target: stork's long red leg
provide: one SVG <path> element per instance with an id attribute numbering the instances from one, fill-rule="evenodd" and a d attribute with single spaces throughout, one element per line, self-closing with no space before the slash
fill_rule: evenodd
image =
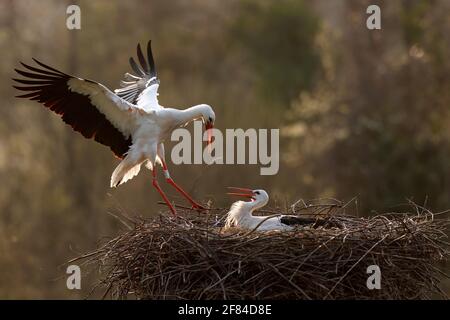
<path id="1" fill-rule="evenodd" d="M 160 187 L 158 182 L 156 178 L 156 166 L 153 166 L 152 175 L 153 179 L 152 183 L 153 185 L 157 190 L 165 202 L 167 204 L 173 215 L 176 215 L 176 211 L 172 204 L 171 204 L 169 200 L 163 191 Z"/>
<path id="2" fill-rule="evenodd" d="M 167 166 L 165 162 L 166 161 L 162 161 L 162 164 L 165 177 L 167 182 L 171 185 L 181 194 L 187 199 L 192 206 L 192 208 L 201 210 L 205 210 L 207 209 L 196 202 L 196 201 L 192 199 L 192 197 L 179 186 L 178 186 L 170 176 Z"/>

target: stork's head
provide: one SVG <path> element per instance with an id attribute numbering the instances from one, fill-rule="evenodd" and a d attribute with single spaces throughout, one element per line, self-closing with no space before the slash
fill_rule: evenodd
<path id="1" fill-rule="evenodd" d="M 255 189 L 255 190 L 244 188 L 229 187 L 229 189 L 233 191 L 228 193 L 229 195 L 240 196 L 245 198 L 250 199 L 250 201 L 254 203 L 255 207 L 261 207 L 265 206 L 268 202 L 269 201 L 269 197 L 268 193 L 264 190 L 260 189 Z"/>
<path id="2" fill-rule="evenodd" d="M 202 120 L 204 124 L 207 135 L 207 144 L 209 148 L 210 151 L 212 140 L 212 130 L 214 127 L 215 118 L 215 114 L 212 108 L 208 105 L 204 104 L 202 107 L 201 114 Z"/>

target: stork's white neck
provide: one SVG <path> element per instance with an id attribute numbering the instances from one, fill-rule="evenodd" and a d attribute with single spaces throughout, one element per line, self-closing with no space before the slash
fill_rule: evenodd
<path id="1" fill-rule="evenodd" d="M 207 111 L 209 107 L 209 106 L 204 104 L 200 104 L 183 110 L 174 109 L 170 109 L 172 114 L 174 127 L 175 126 L 181 126 L 193 120 L 195 120 L 203 117 L 204 113 L 205 115 Z"/>
<path id="2" fill-rule="evenodd" d="M 269 199 L 262 199 L 260 200 L 252 201 L 250 202 L 238 201 L 232 204 L 232 205 L 226 219 L 226 226 L 229 227 L 237 225 L 242 225 L 244 220 L 252 219 L 253 217 L 252 213 L 256 210 L 264 207 L 267 203 Z"/>
<path id="3" fill-rule="evenodd" d="M 267 204 L 268 200 L 269 199 L 260 199 L 258 200 L 247 202 L 246 203 L 249 209 L 250 214 L 254 211 L 263 207 Z"/>

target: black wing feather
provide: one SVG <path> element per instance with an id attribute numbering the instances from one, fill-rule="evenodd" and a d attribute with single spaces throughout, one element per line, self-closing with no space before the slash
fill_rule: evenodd
<path id="1" fill-rule="evenodd" d="M 293 215 L 284 215 L 280 217 L 280 222 L 287 225 L 306 225 L 315 224 L 317 221 L 317 219 L 304 217 L 301 217 Z"/>
<path id="2" fill-rule="evenodd" d="M 337 221 L 333 221 L 328 218 L 323 219 L 321 218 L 317 218 L 303 217 L 292 215 L 282 215 L 280 218 L 280 222 L 286 225 L 292 226 L 299 225 L 309 225 L 315 228 L 322 226 L 323 227 L 341 227 L 341 226 Z"/>
<path id="3" fill-rule="evenodd" d="M 42 63 L 35 59 L 32 59 L 44 69 L 33 67 L 23 63 L 22 65 L 31 72 L 15 69 L 17 73 L 27 78 L 25 79 L 12 79 L 25 86 L 13 86 L 19 90 L 27 93 L 16 97 L 32 99 L 43 104 L 43 105 L 57 114 L 61 115 L 63 121 L 72 127 L 75 131 L 79 132 L 86 138 L 92 138 L 96 141 L 109 147 L 117 157 L 122 158 L 129 148 L 131 144 L 131 137 L 127 137 L 108 120 L 105 115 L 98 110 L 91 102 L 88 96 L 71 91 L 68 86 L 68 81 L 73 77 L 57 70 Z"/>
<path id="4" fill-rule="evenodd" d="M 143 90 L 144 90 L 149 86 L 155 83 L 159 83 L 157 76 L 156 69 L 151 48 L 151 41 L 149 41 L 147 45 L 147 62 L 145 59 L 139 43 L 137 46 L 137 55 L 140 65 L 136 63 L 134 58 L 130 56 L 129 62 L 132 69 L 136 75 L 129 74 L 125 74 L 125 81 L 120 81 L 121 88 L 115 90 L 116 94 L 123 99 L 131 103 L 136 104 L 138 98 Z M 151 81 L 148 81 L 153 78 L 155 78 Z"/>
<path id="5" fill-rule="evenodd" d="M 135 73 L 142 77 L 146 76 L 145 75 L 145 73 L 139 65 L 135 62 L 134 58 L 130 57 L 129 61 L 132 68 Z"/>
<path id="6" fill-rule="evenodd" d="M 147 55 L 150 67 L 150 68 L 149 72 L 151 77 L 157 77 L 157 74 L 156 69 L 152 52 L 151 45 L 151 40 L 150 40 L 147 45 Z"/>
<path id="7" fill-rule="evenodd" d="M 148 74 L 149 72 L 149 68 L 146 61 L 144 57 L 139 43 L 137 46 L 137 55 L 142 68 L 145 73 Z"/>

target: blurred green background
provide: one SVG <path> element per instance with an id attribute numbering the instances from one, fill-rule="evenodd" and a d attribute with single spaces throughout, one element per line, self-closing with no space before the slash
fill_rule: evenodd
<path id="1" fill-rule="evenodd" d="M 216 110 L 218 128 L 280 128 L 280 170 L 277 176 L 259 176 L 259 165 L 169 165 L 174 178 L 199 200 L 212 199 L 217 206 L 228 206 L 231 200 L 224 196 L 226 185 L 263 188 L 271 194 L 273 204 L 283 205 L 297 199 L 331 197 L 346 200 L 358 195 L 359 214 L 397 210 L 407 197 L 438 212 L 450 207 L 450 1 L 438 0 L 355 1 L 299 0 L 118 1 L 2 0 L 0 4 L 0 102 L 0 178 L 0 298 L 82 298 L 88 293 L 95 275 L 83 275 L 81 292 L 66 289 L 64 262 L 94 248 L 101 239 L 117 235 L 121 224 L 107 213 L 124 210 L 129 215 L 152 216 L 163 208 L 156 204 L 160 199 L 152 187 L 148 169 L 136 178 L 115 190 L 109 188 L 110 175 L 118 162 L 107 148 L 86 140 L 37 103 L 16 99 L 11 79 L 19 61 L 30 62 L 33 56 L 66 72 L 101 82 L 111 88 L 116 88 L 124 72 L 129 71 L 128 57 L 135 54 L 136 44 L 151 39 L 160 79 L 160 101 L 162 105 L 183 108 L 206 102 Z M 366 9 L 371 3 L 381 6 L 382 30 L 371 31 L 366 28 Z M 71 31 L 66 28 L 66 7 L 74 2 L 81 7 L 81 30 Z M 163 184 L 171 198 L 181 202 L 178 196 Z"/>

